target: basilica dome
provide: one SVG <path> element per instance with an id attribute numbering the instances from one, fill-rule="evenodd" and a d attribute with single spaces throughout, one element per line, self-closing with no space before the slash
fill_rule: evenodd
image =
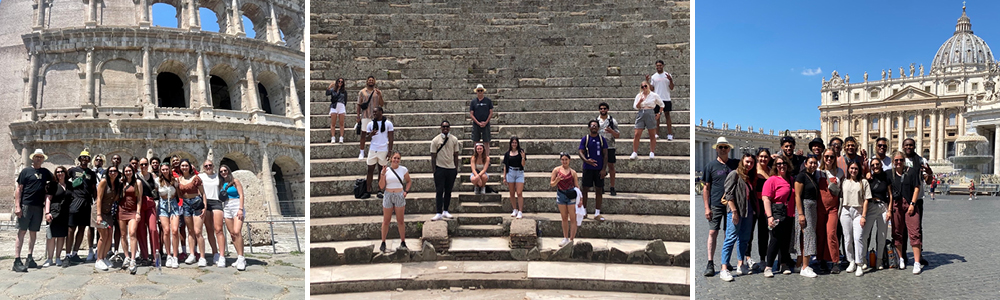
<path id="1" fill-rule="evenodd" d="M 965 14 L 965 8 L 963 5 L 963 12 L 957 23 L 954 35 L 944 42 L 936 53 L 931 66 L 931 73 L 972 72 L 986 70 L 988 64 L 994 60 L 992 53 L 989 47 L 983 39 L 973 34 L 969 17 Z"/>

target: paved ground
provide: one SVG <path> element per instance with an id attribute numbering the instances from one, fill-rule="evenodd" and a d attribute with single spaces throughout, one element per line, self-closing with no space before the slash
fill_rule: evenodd
<path id="1" fill-rule="evenodd" d="M 925 298 L 979 299 L 996 298 L 998 292 L 995 283 L 1000 273 L 1000 269 L 995 264 L 1000 258 L 1000 253 L 993 247 L 1000 234 L 996 229 L 1000 223 L 997 213 L 1000 209 L 1000 198 L 980 196 L 978 201 L 967 201 L 967 197 L 955 196 L 938 197 L 938 201 L 926 201 L 924 219 L 924 256 L 930 264 L 921 275 L 912 275 L 912 252 L 910 252 L 906 270 L 885 270 L 868 273 L 859 278 L 845 272 L 838 275 L 821 275 L 816 278 L 801 277 L 796 273 L 766 278 L 758 273 L 738 277 L 732 282 L 723 282 L 718 275 L 707 277 L 702 276 L 707 262 L 706 256 L 707 222 L 704 218 L 704 208 L 699 197 L 695 211 L 695 291 L 697 299 L 746 298 L 843 298 L 870 299 L 877 298 L 900 299 Z M 715 257 L 720 256 L 722 237 L 721 232 Z M 719 270 L 719 262 L 717 257 L 715 270 Z M 755 246 L 752 253 L 758 253 Z"/>
<path id="2" fill-rule="evenodd" d="M 541 299 L 625 299 L 648 300 L 677 300 L 688 299 L 690 297 L 630 293 L 587 291 L 565 290 L 529 290 L 507 289 L 480 289 L 474 290 L 462 289 L 454 290 L 428 290 L 406 291 L 359 293 L 355 293 L 311 296 L 312 300 L 368 299 L 377 300 L 389 300 L 396 299 L 407 300 L 440 299 L 482 299 L 505 300 Z"/>
<path id="3" fill-rule="evenodd" d="M 121 298 L 172 299 L 305 299 L 305 266 L 304 255 L 298 253 L 268 254 L 246 252 L 248 264 L 247 270 L 242 272 L 230 267 L 225 268 L 211 267 L 202 268 L 181 264 L 180 268 L 159 270 L 149 267 L 139 267 L 137 275 L 130 275 L 126 270 L 96 271 L 91 263 L 74 265 L 67 268 L 51 267 L 40 269 L 30 269 L 28 273 L 17 273 L 10 270 L 13 263 L 13 238 L 11 230 L 0 231 L 0 249 L 12 249 L 0 257 L 0 299 L 117 299 Z M 36 249 L 36 261 L 40 266 L 45 259 L 38 260 L 45 248 L 40 242 Z M 235 253 L 228 260 L 229 265 L 235 261 Z"/>

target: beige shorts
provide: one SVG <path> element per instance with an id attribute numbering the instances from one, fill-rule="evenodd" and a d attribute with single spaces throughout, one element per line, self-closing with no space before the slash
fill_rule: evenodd
<path id="1" fill-rule="evenodd" d="M 367 165 L 371 166 L 377 164 L 385 167 L 388 163 L 388 159 L 387 157 L 388 151 L 372 151 L 370 150 L 368 154 L 367 161 Z"/>
<path id="2" fill-rule="evenodd" d="M 368 132 L 367 130 L 368 124 L 372 122 L 372 120 L 367 118 L 362 118 L 361 121 L 361 130 L 364 132 Z"/>

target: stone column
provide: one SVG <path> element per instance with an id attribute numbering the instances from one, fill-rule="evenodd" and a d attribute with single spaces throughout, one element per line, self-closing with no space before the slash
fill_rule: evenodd
<path id="1" fill-rule="evenodd" d="M 151 5 L 147 2 L 150 0 L 140 0 L 139 6 L 141 7 L 141 11 L 139 25 L 140 28 L 148 28 L 151 24 L 150 15 Z"/>
<path id="2" fill-rule="evenodd" d="M 208 85 L 209 78 L 205 69 L 204 60 L 204 55 L 203 51 L 198 50 L 197 53 L 197 62 L 196 71 L 198 74 L 199 79 L 198 86 L 199 97 L 201 102 L 197 106 L 192 104 L 192 108 L 201 107 L 212 107 L 211 99 L 210 94 L 210 89 Z"/>
<path id="3" fill-rule="evenodd" d="M 948 119 L 947 111 L 943 110 L 938 110 L 939 118 L 939 126 L 938 133 L 939 131 L 938 148 L 938 157 L 941 161 L 946 159 L 946 139 L 947 135 L 946 130 Z"/>
<path id="4" fill-rule="evenodd" d="M 246 76 L 246 83 L 247 89 L 245 94 L 244 92 L 243 107 L 244 111 L 253 113 L 261 111 L 260 106 L 259 97 L 257 89 L 257 83 L 255 79 L 254 72 L 251 65 L 249 61 L 247 61 L 248 66 Z"/>
<path id="5" fill-rule="evenodd" d="M 1000 124 L 995 124 L 994 129 L 994 145 L 993 158 L 994 156 L 993 163 L 993 175 L 1000 175 L 1000 159 L 997 158 L 1000 156 Z"/>
<path id="6" fill-rule="evenodd" d="M 932 110 L 930 114 L 931 121 L 930 134 L 930 156 L 929 160 L 936 160 L 940 159 L 937 153 L 937 140 L 939 136 L 938 123 L 939 121 L 937 117 L 937 110 Z"/>
<path id="7" fill-rule="evenodd" d="M 243 27 L 242 18 L 242 14 L 239 5 L 238 0 L 232 0 L 230 8 L 231 10 L 231 17 L 232 21 L 229 24 L 228 33 L 234 35 L 240 36 L 244 36 L 245 34 Z"/>
<path id="8" fill-rule="evenodd" d="M 27 93 L 23 107 L 26 108 L 35 108 L 37 104 L 38 91 L 38 85 L 40 62 L 37 52 L 28 53 L 29 57 L 30 65 L 26 75 L 27 81 L 26 91 Z"/>
<path id="9" fill-rule="evenodd" d="M 899 112 L 897 117 L 898 125 L 898 129 L 897 148 L 895 149 L 902 149 L 902 142 L 905 138 L 905 131 L 906 127 L 905 120 L 904 115 L 905 117 L 905 112 Z"/>
<path id="10" fill-rule="evenodd" d="M 200 23 L 199 10 L 199 6 L 197 0 L 188 0 L 188 4 L 187 8 L 188 12 L 188 30 L 193 31 L 200 31 L 201 28 Z"/>
<path id="11" fill-rule="evenodd" d="M 295 72 L 290 65 L 288 68 L 290 78 L 289 81 L 289 94 L 287 98 L 288 102 L 286 105 L 286 115 L 291 118 L 296 119 L 296 124 L 299 125 L 303 117 L 304 117 L 301 110 L 298 97 L 296 84 L 295 83 Z"/>
<path id="12" fill-rule="evenodd" d="M 281 42 L 280 33 L 278 28 L 274 10 L 272 2 L 268 2 L 269 15 L 267 29 L 267 41 L 271 43 L 280 44 Z"/>
<path id="13" fill-rule="evenodd" d="M 956 111 L 956 124 L 958 127 L 958 136 L 960 137 L 965 135 L 966 129 L 966 125 L 967 125 L 964 118 L 964 114 L 962 111 L 958 111 L 957 113 Z"/>
<path id="14" fill-rule="evenodd" d="M 262 162 L 262 174 L 261 179 L 262 189 L 264 199 L 267 204 L 270 211 L 268 215 L 280 215 L 281 213 L 274 181 L 273 174 L 271 167 L 272 162 L 270 160 L 266 145 L 262 145 L 260 149 Z"/>
<path id="15" fill-rule="evenodd" d="M 85 100 L 84 105 L 94 105 L 95 91 L 94 86 L 94 72 L 93 53 L 94 47 L 90 47 L 85 50 L 87 51 L 86 55 L 85 78 Z"/>
<path id="16" fill-rule="evenodd" d="M 47 0 L 36 0 L 32 5 L 34 10 L 35 16 L 35 22 L 32 28 L 33 32 L 38 32 L 44 28 L 45 20 L 45 12 L 47 5 Z"/>
<path id="17" fill-rule="evenodd" d="M 97 23 L 96 18 L 97 14 L 97 10 L 96 1 L 98 0 L 88 0 L 88 12 L 87 19 L 85 23 L 85 27 L 88 28 L 92 28 L 96 27 Z"/>
<path id="18" fill-rule="evenodd" d="M 860 149 L 865 149 L 863 150 L 868 151 L 869 139 L 869 124 L 868 126 L 869 115 L 863 115 L 861 118 L 862 129 L 861 138 L 861 142 Z"/>
<path id="19" fill-rule="evenodd" d="M 916 121 L 917 137 L 915 140 L 916 146 L 915 150 L 918 155 L 922 155 L 923 145 L 923 137 L 924 139 L 923 130 L 924 126 L 923 115 L 923 110 L 917 110 L 917 114 L 915 119 Z"/>
<path id="20" fill-rule="evenodd" d="M 152 67 L 150 63 L 150 48 L 146 45 L 143 49 L 142 63 L 143 73 L 143 96 L 142 100 L 144 105 L 149 104 L 155 106 L 153 94 L 153 84 L 152 82 L 154 79 L 152 75 Z"/>

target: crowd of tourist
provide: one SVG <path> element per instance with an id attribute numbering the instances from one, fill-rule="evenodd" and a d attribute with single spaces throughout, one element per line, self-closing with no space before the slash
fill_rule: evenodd
<path id="1" fill-rule="evenodd" d="M 933 172 L 925 159 L 915 153 L 915 140 L 904 139 L 901 150 L 890 152 L 887 138 L 876 139 L 875 154 L 869 157 L 854 137 L 832 138 L 829 144 L 817 137 L 808 144 L 807 155 L 795 154 L 795 138 L 784 137 L 780 140 L 781 152 L 772 155 L 768 149 L 760 149 L 755 153 L 744 153 L 738 158 L 729 158 L 732 147 L 725 137 L 719 137 L 713 147 L 718 155 L 707 163 L 703 171 L 705 216 L 709 223 L 708 260 L 704 276 L 716 275 L 714 256 L 719 229 L 725 226 L 725 237 L 722 245 L 720 279 L 733 282 L 735 276 L 758 272 L 769 278 L 777 273 L 790 274 L 796 271 L 802 276 L 813 278 L 819 273 L 812 266 L 820 267 L 822 273 L 839 274 L 846 259 L 846 272 L 861 276 L 866 272 L 888 268 L 905 269 L 908 261 L 904 246 L 908 240 L 913 253 L 912 274 L 920 274 L 927 263 L 921 256 L 923 200 L 926 188 L 937 183 Z M 756 228 L 758 243 L 758 257 L 754 261 L 751 251 Z M 729 262 L 735 250 L 736 266 Z M 888 234 L 893 242 L 886 247 Z"/>
<path id="2" fill-rule="evenodd" d="M 246 268 L 241 231 L 245 212 L 243 186 L 227 166 L 220 166 L 217 174 L 212 160 L 206 160 L 199 173 L 189 160 L 173 156 L 161 164 L 160 157 L 132 158 L 123 166 L 121 156 L 114 154 L 106 167 L 104 155 L 97 155 L 94 160 L 86 149 L 79 154 L 76 166 L 56 166 L 53 172 L 41 166 L 47 158 L 42 149 L 37 149 L 30 157 L 32 165 L 22 170 L 17 180 L 14 209 L 18 231 L 15 247 L 14 271 L 23 272 L 39 267 L 33 256 L 35 241 L 43 220 L 47 223 L 45 260 L 41 267 L 58 266 L 93 262 L 95 270 L 106 271 L 120 261 L 121 268 L 135 274 L 139 266 L 178 268 L 180 262 L 206 267 L 210 263 L 226 268 L 226 240 L 224 230 L 228 229 L 238 256 L 232 266 L 242 271 Z M 21 256 L 26 233 L 28 237 L 28 253 L 23 261 Z M 85 243 L 89 249 L 86 259 L 77 255 Z M 212 255 L 206 253 L 203 231 L 207 236 Z"/>

